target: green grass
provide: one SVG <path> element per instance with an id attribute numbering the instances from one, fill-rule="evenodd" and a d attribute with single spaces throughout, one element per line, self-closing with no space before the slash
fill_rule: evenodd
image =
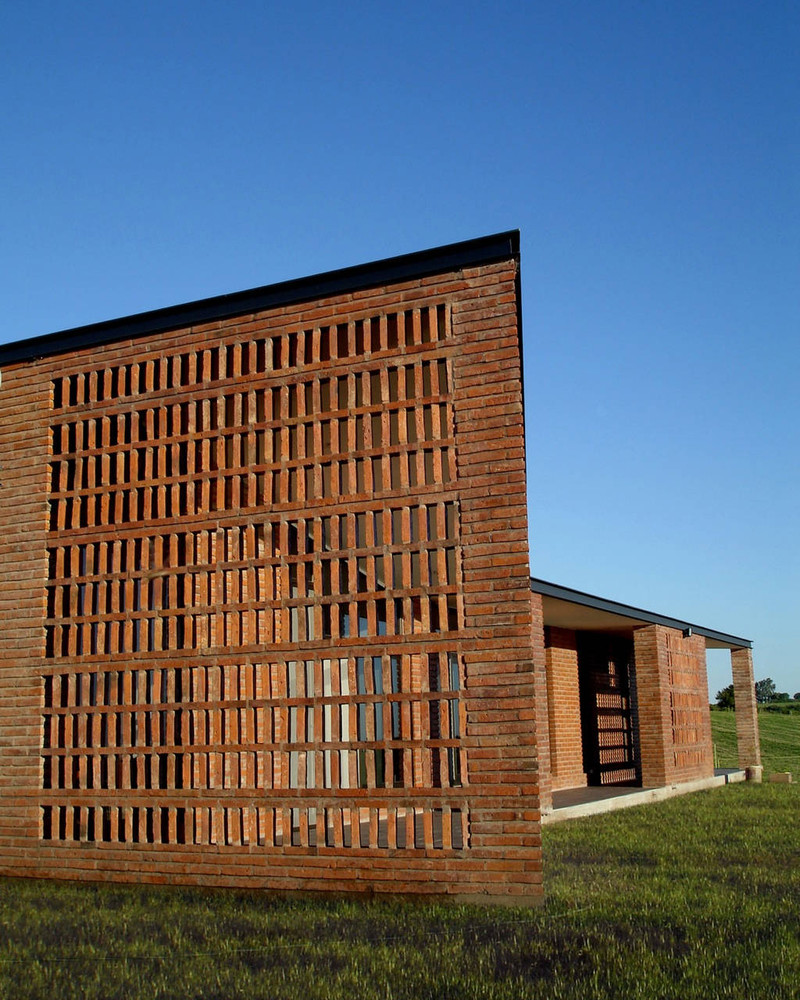
<path id="1" fill-rule="evenodd" d="M 118 998 L 270 998 L 290 1000 L 393 998 L 400 1000 L 598 998 L 768 998 L 776 1000 L 800 996 L 800 786 L 741 784 L 545 829 L 547 899 L 543 910 L 497 909 L 399 901 L 286 900 L 268 894 L 0 880 L 0 997 L 111 1000 Z"/>
<path id="2" fill-rule="evenodd" d="M 800 998 L 800 785 L 738 785 L 545 828 L 546 900 L 542 910 L 496 909 L 392 900 L 293 900 L 255 893 L 0 880 L 0 998 L 55 1000 L 150 1000 L 154 998 L 317 1000 L 453 998 L 491 1000 L 629 998 L 696 1000 Z M 800 717 L 760 713 L 764 770 L 800 770 Z M 713 712 L 712 725 L 720 765 L 736 765 L 734 714 Z"/>
<path id="3" fill-rule="evenodd" d="M 795 780 L 800 780 L 800 715 L 795 713 L 786 715 L 761 710 L 758 715 L 762 757 L 765 775 L 778 771 L 791 771 Z M 731 711 L 711 711 L 711 717 L 716 767 L 738 767 L 735 722 L 735 714 Z"/>

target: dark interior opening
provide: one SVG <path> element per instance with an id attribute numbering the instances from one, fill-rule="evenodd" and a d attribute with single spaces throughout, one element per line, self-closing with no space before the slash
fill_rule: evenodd
<path id="1" fill-rule="evenodd" d="M 636 707 L 633 641 L 627 637 L 590 632 L 578 632 L 577 643 L 583 758 L 583 764 L 589 786 L 622 785 L 641 786 L 641 770 Z"/>

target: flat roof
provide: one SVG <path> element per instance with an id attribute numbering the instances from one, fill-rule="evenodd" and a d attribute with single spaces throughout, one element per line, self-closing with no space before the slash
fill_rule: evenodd
<path id="1" fill-rule="evenodd" d="M 731 649 L 752 647 L 751 640 L 725 633 L 692 623 L 606 599 L 531 577 L 531 591 L 542 594 L 544 625 L 571 629 L 625 633 L 644 624 L 658 624 L 684 632 L 688 630 L 705 638 L 707 648 Z"/>
<path id="2" fill-rule="evenodd" d="M 456 270 L 519 258 L 520 236 L 518 229 L 492 235 L 259 287 L 132 315 L 35 337 L 0 346 L 0 365 L 33 359 L 66 351 L 209 322 L 287 305 Z"/>

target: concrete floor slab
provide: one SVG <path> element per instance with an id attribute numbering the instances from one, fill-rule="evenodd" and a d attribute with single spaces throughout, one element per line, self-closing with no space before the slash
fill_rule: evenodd
<path id="1" fill-rule="evenodd" d="M 660 801 L 676 796 L 745 780 L 746 771 L 737 769 L 719 769 L 712 777 L 655 788 L 642 788 L 627 786 L 582 787 L 553 792 L 553 810 L 542 815 L 542 824 L 547 825 L 557 822 L 599 814 L 614 810 Z"/>

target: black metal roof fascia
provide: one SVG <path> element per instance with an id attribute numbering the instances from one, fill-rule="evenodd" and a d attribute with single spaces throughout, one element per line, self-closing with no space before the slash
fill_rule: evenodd
<path id="1" fill-rule="evenodd" d="M 519 257 L 520 240 L 518 229 L 506 232 L 269 285 L 74 328 L 0 346 L 0 365 L 80 348 L 213 321 L 323 297 L 343 294 L 381 285 Z"/>
<path id="2" fill-rule="evenodd" d="M 531 591 L 539 594 L 578 604 L 598 610 L 637 619 L 652 624 L 657 624 L 683 631 L 689 628 L 694 632 L 707 638 L 740 648 L 752 648 L 752 641 L 676 619 L 584 593 L 576 590 L 530 577 Z"/>

